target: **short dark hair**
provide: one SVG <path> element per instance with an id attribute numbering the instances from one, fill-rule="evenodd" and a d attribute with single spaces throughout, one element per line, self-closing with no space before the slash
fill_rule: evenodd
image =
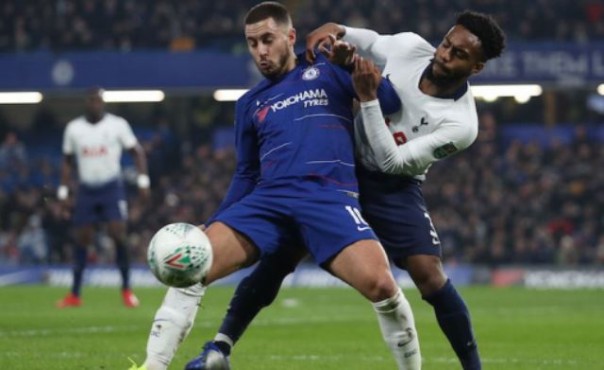
<path id="1" fill-rule="evenodd" d="M 469 30 L 472 34 L 476 35 L 481 42 L 483 60 L 486 61 L 500 56 L 505 47 L 505 35 L 503 31 L 494 19 L 490 16 L 486 14 L 470 11 L 465 11 L 457 16 L 456 25 L 460 25 Z"/>
<path id="2" fill-rule="evenodd" d="M 286 24 L 291 26 L 292 22 L 291 17 L 286 7 L 282 4 L 278 2 L 272 1 L 266 1 L 256 5 L 249 10 L 245 17 L 245 25 L 253 24 L 259 22 L 268 18 L 273 18 L 275 22 L 282 25 Z"/>

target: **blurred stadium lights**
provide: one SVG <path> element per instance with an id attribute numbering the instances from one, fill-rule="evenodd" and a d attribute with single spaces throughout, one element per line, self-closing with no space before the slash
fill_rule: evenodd
<path id="1" fill-rule="evenodd" d="M 472 85 L 472 92 L 476 98 L 484 100 L 491 103 L 501 97 L 514 97 L 518 103 L 525 103 L 529 101 L 531 97 L 542 95 L 543 90 L 540 85 L 532 84 L 530 85 Z M 219 89 L 214 92 L 214 99 L 218 101 L 235 101 L 248 90 L 245 89 Z M 600 93 L 604 95 L 604 84 L 601 84 L 598 90 Z"/>
<path id="2" fill-rule="evenodd" d="M 246 89 L 219 89 L 214 92 L 213 96 L 216 101 L 235 101 L 237 100 L 244 94 L 249 90 Z"/>
<path id="3" fill-rule="evenodd" d="M 33 92 L 0 92 L 0 104 L 37 104 L 43 100 L 43 95 L 39 92 L 31 91 Z"/>
<path id="4" fill-rule="evenodd" d="M 531 84 L 529 85 L 472 85 L 472 92 L 476 98 L 484 100 L 491 103 L 501 97 L 513 97 L 519 103 L 525 103 L 529 101 L 531 97 L 542 95 L 543 90 L 541 85 Z"/>
<path id="5" fill-rule="evenodd" d="M 124 103 L 147 102 L 160 102 L 164 100 L 165 96 L 164 92 L 160 90 L 105 90 L 103 93 L 103 100 L 108 103 Z"/>
<path id="6" fill-rule="evenodd" d="M 597 91 L 600 95 L 604 95 L 604 83 L 598 86 Z"/>

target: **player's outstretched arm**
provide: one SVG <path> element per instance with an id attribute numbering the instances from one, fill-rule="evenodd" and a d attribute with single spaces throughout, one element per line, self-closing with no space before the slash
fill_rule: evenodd
<path id="1" fill-rule="evenodd" d="M 333 45 L 335 39 L 341 39 L 353 45 L 357 48 L 362 56 L 372 58 L 377 64 L 381 65 L 385 64 L 387 54 L 392 46 L 388 41 L 393 36 L 387 35 L 381 35 L 374 31 L 369 29 L 353 28 L 331 22 L 318 27 L 306 36 L 306 57 L 309 62 L 313 62 L 316 58 L 316 50 L 320 51 Z"/>
<path id="2" fill-rule="evenodd" d="M 378 65 L 382 66 L 386 63 L 387 55 L 397 48 L 395 47 L 392 35 L 382 35 L 372 30 L 368 29 L 356 28 L 344 26 L 344 32 L 342 38 L 342 40 L 347 42 L 356 46 L 360 55 L 364 57 L 370 58 Z"/>
<path id="3" fill-rule="evenodd" d="M 375 162 L 382 172 L 412 176 L 422 175 L 432 163 L 458 151 L 463 150 L 472 143 L 475 137 L 468 125 L 464 125 L 453 122 L 441 124 L 438 129 L 429 134 L 410 141 L 398 147 L 388 127 L 384 123 L 384 115 L 377 97 L 379 78 L 379 70 L 369 61 L 359 58 L 355 63 L 355 69 L 352 76 L 354 87 L 360 101 L 362 121 L 356 123 L 363 126 L 360 132 L 364 133 L 364 139 L 372 149 L 375 157 Z"/>
<path id="4" fill-rule="evenodd" d="M 468 134 L 467 129 L 455 122 L 442 123 L 439 128 L 427 135 L 413 139 L 402 145 L 397 146 L 388 127 L 384 123 L 383 115 L 377 100 L 361 102 L 361 121 L 356 123 L 364 125 L 360 131 L 364 133 L 365 139 L 372 148 L 376 163 L 382 172 L 410 176 L 423 175 L 431 164 L 467 148 L 473 141 L 475 137 Z"/>
<path id="5" fill-rule="evenodd" d="M 235 113 L 235 123 L 236 141 L 237 161 L 235 173 L 225 196 L 217 210 L 211 218 L 205 223 L 208 225 L 213 222 L 214 218 L 224 210 L 241 199 L 255 188 L 259 175 L 259 162 L 258 145 L 256 141 L 256 136 L 252 126 L 247 116 L 247 99 L 245 95 L 237 102 Z"/>

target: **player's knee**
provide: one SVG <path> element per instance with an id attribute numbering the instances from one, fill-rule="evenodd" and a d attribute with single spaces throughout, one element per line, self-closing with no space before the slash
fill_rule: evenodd
<path id="1" fill-rule="evenodd" d="M 373 302 L 383 301 L 392 297 L 398 292 L 398 288 L 395 282 L 390 274 L 386 273 L 380 273 L 382 274 L 377 274 L 371 279 L 368 282 L 366 290 L 364 294 L 367 298 Z"/>
<path id="2" fill-rule="evenodd" d="M 424 270 L 417 273 L 412 276 L 415 284 L 422 295 L 422 296 L 426 296 L 436 292 L 443 287 L 446 282 L 447 278 L 445 274 L 438 270 Z"/>

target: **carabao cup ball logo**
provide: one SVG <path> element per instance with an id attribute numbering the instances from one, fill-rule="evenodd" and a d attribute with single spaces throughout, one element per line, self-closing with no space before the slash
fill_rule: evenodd
<path id="1" fill-rule="evenodd" d="M 190 269 L 194 267 L 191 262 L 191 246 L 177 248 L 175 251 L 164 258 L 163 262 L 166 267 L 176 270 L 183 271 Z"/>
<path id="2" fill-rule="evenodd" d="M 168 285 L 179 287 L 193 285 L 191 284 L 202 280 L 202 267 L 210 257 L 200 246 L 194 245 L 187 245 L 176 249 L 162 259 L 162 263 L 165 270 L 163 274 L 163 278 Z"/>

